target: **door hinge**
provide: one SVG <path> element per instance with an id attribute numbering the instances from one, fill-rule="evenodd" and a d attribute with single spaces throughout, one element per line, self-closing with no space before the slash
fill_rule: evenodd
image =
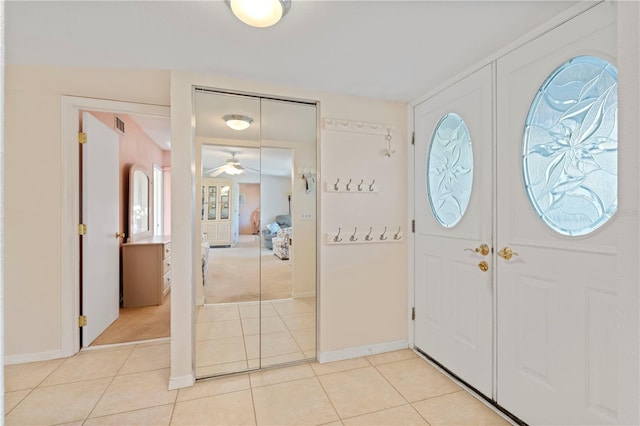
<path id="1" fill-rule="evenodd" d="M 79 327 L 83 327 L 87 325 L 87 317 L 86 315 L 82 315 L 78 317 L 78 325 Z"/>
<path id="2" fill-rule="evenodd" d="M 412 136 L 411 143 L 413 145 L 415 145 L 415 132 L 412 132 Z"/>
<path id="3" fill-rule="evenodd" d="M 415 220 L 412 220 L 411 227 L 412 233 L 415 233 L 415 227 L 416 225 Z"/>
<path id="4" fill-rule="evenodd" d="M 85 224 L 79 224 L 78 227 L 78 234 L 82 236 L 87 234 L 87 225 Z"/>
<path id="5" fill-rule="evenodd" d="M 85 144 L 87 141 L 87 137 L 86 133 L 80 132 L 78 134 L 78 143 L 81 144 Z"/>
<path id="6" fill-rule="evenodd" d="M 411 320 L 415 320 L 415 307 L 412 307 L 412 309 Z"/>

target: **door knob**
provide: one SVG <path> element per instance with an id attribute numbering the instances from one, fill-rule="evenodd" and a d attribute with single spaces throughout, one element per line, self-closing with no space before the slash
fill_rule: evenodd
<path id="1" fill-rule="evenodd" d="M 518 253 L 514 252 L 513 252 L 511 248 L 507 246 L 502 249 L 498 252 L 498 255 L 506 260 L 510 260 L 513 256 L 518 256 Z"/>
<path id="2" fill-rule="evenodd" d="M 120 238 L 124 239 L 125 237 L 125 233 L 123 232 L 119 232 L 121 233 L 116 232 L 115 234 L 115 238 Z"/>
<path id="3" fill-rule="evenodd" d="M 484 272 L 488 271 L 489 267 L 488 263 L 485 261 L 480 261 L 478 265 L 479 269 Z"/>
<path id="4" fill-rule="evenodd" d="M 489 246 L 486 244 L 481 244 L 481 245 L 474 249 L 472 248 L 467 248 L 463 250 L 468 251 L 469 251 L 478 253 L 484 256 L 488 255 L 490 250 Z"/>

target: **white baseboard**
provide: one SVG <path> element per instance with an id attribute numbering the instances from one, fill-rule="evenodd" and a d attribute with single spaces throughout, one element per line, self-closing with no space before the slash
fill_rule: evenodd
<path id="1" fill-rule="evenodd" d="M 60 350 L 56 350 L 52 351 L 43 352 L 27 354 L 11 355 L 4 355 L 4 365 L 9 365 L 27 363 L 31 362 L 44 361 L 63 358 L 62 354 Z"/>
<path id="2" fill-rule="evenodd" d="M 293 298 L 301 298 L 314 297 L 316 296 L 316 292 L 314 291 L 309 291 L 307 292 L 294 292 L 292 295 Z"/>
<path id="3" fill-rule="evenodd" d="M 192 374 L 185 375 L 177 377 L 170 377 L 169 383 L 168 390 L 174 390 L 193 386 L 195 383 L 195 378 L 192 372 Z"/>
<path id="4" fill-rule="evenodd" d="M 320 352 L 318 355 L 318 362 L 323 363 L 337 361 L 378 354 L 388 352 L 410 348 L 407 340 L 400 340 L 395 341 L 382 343 L 357 347 L 327 352 Z"/>

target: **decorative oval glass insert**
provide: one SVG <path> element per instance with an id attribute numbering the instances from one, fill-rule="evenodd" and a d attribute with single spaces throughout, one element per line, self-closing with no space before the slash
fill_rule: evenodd
<path id="1" fill-rule="evenodd" d="M 435 217 L 440 224 L 448 228 L 457 224 L 463 216 L 467 208 L 470 198 L 473 180 L 473 157 L 470 134 L 462 118 L 454 113 L 449 113 L 440 120 L 435 129 L 432 137 L 427 159 L 426 181 L 428 198 Z"/>
<path id="2" fill-rule="evenodd" d="M 523 172 L 527 195 L 535 211 L 546 224 L 560 234 L 572 236 L 584 235 L 592 232 L 608 221 L 617 210 L 617 68 L 607 61 L 591 56 L 581 56 L 570 60 L 555 70 L 545 81 L 534 98 L 526 120 L 523 139 Z"/>

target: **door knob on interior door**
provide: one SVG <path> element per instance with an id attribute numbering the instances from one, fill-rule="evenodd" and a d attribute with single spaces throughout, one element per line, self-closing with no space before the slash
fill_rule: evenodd
<path id="1" fill-rule="evenodd" d="M 490 249 L 488 245 L 486 244 L 481 244 L 481 245 L 474 249 L 472 248 L 467 248 L 463 250 L 468 251 L 469 251 L 478 253 L 484 256 L 487 256 L 489 253 Z"/>
<path id="2" fill-rule="evenodd" d="M 518 256 L 518 253 L 514 252 L 513 252 L 511 248 L 507 246 L 508 247 L 505 247 L 499 251 L 498 250 L 498 255 L 506 260 L 510 260 L 513 256 Z"/>
<path id="3" fill-rule="evenodd" d="M 120 238 L 124 239 L 125 237 L 125 233 L 123 232 L 116 232 L 115 234 L 115 238 Z"/>

